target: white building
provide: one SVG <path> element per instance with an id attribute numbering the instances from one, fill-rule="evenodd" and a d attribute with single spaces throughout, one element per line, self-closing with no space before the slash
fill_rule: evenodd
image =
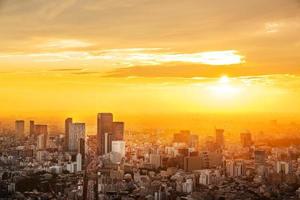
<path id="1" fill-rule="evenodd" d="M 207 185 L 216 184 L 218 183 L 221 177 L 221 174 L 219 170 L 207 169 L 202 170 L 196 171 L 200 173 L 199 179 L 199 183 L 203 185 Z"/>
<path id="2" fill-rule="evenodd" d="M 71 162 L 73 163 L 68 163 L 66 167 L 66 170 L 70 172 L 71 173 L 75 173 L 77 169 L 77 163 L 75 162 Z"/>
<path id="3" fill-rule="evenodd" d="M 228 177 L 232 177 L 243 176 L 245 173 L 245 168 L 244 161 L 242 160 L 226 160 L 226 174 Z"/>
<path id="4" fill-rule="evenodd" d="M 125 156 L 125 141 L 119 140 L 117 141 L 112 141 L 112 145 L 111 160 L 114 163 L 120 163 L 121 161 Z"/>
<path id="5" fill-rule="evenodd" d="M 112 141 L 112 152 L 116 152 L 121 154 L 122 157 L 125 157 L 125 141 L 120 140 L 118 141 Z"/>
<path id="6" fill-rule="evenodd" d="M 54 166 L 52 166 L 49 168 L 50 172 L 58 174 L 61 174 L 63 170 L 62 166 L 56 165 Z"/>
<path id="7" fill-rule="evenodd" d="M 82 156 L 79 152 L 76 157 L 77 171 L 78 172 L 82 171 Z"/>
<path id="8" fill-rule="evenodd" d="M 37 151 L 36 157 L 37 161 L 41 162 L 45 160 L 46 160 L 48 152 L 47 154 L 47 151 Z"/>
<path id="9" fill-rule="evenodd" d="M 291 169 L 291 167 L 290 163 L 282 161 L 277 161 L 276 164 L 276 172 L 279 173 L 287 174 L 290 173 Z"/>
<path id="10" fill-rule="evenodd" d="M 187 179 L 186 182 L 185 181 L 182 185 L 182 192 L 187 193 L 192 193 L 193 191 L 193 180 L 191 179 Z"/>

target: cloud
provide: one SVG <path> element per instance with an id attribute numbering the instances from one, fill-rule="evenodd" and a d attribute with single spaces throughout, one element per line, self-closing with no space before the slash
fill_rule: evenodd
<path id="1" fill-rule="evenodd" d="M 277 22 L 273 22 L 271 23 L 266 23 L 265 26 L 265 31 L 268 33 L 274 33 L 278 32 L 280 28 L 280 24 L 276 23 Z"/>
<path id="2" fill-rule="evenodd" d="M 137 66 L 133 67 L 123 68 L 116 69 L 106 73 L 103 77 L 114 77 L 118 78 L 123 77 L 143 77 L 147 78 L 166 77 L 191 78 L 195 80 L 203 79 L 203 77 L 214 78 L 219 77 L 225 75 L 232 77 L 244 77 L 245 79 L 248 77 L 255 78 L 264 75 L 285 74 L 293 72 L 293 74 L 300 74 L 300 70 L 297 66 L 291 70 L 291 68 L 277 67 L 279 68 L 262 68 L 254 66 L 245 66 L 244 64 L 234 65 L 229 65 L 221 67 L 212 67 L 208 65 L 188 63 L 168 63 L 163 65 L 153 66 Z"/>
<path id="3" fill-rule="evenodd" d="M 66 72 L 73 71 L 81 71 L 85 69 L 83 68 L 59 68 L 57 69 L 51 69 L 48 71 L 62 72 L 68 71 Z"/>
<path id="4" fill-rule="evenodd" d="M 22 54 L 12 55 L 11 58 L 16 57 L 14 58 L 30 57 L 37 62 L 61 62 L 65 61 L 88 60 L 98 61 L 109 62 L 113 65 L 126 66 L 149 65 L 159 65 L 165 63 L 177 62 L 188 63 L 204 64 L 217 66 L 218 65 L 226 65 L 239 64 L 244 62 L 244 56 L 240 55 L 236 50 L 212 51 L 204 52 L 182 53 L 165 51 L 167 50 L 160 48 L 128 48 L 126 49 L 113 49 L 98 51 L 89 52 L 81 51 L 71 51 L 53 52 L 49 52 L 26 54 Z M 68 44 L 67 47 L 73 46 L 73 42 L 72 45 Z M 57 43 L 53 44 L 57 46 Z"/>
<path id="5" fill-rule="evenodd" d="M 40 48 L 45 49 L 56 49 L 54 50 L 62 49 L 66 49 L 79 48 L 88 47 L 92 46 L 92 44 L 88 42 L 83 41 L 74 39 L 66 39 L 64 40 L 51 40 L 42 44 L 36 45 Z"/>

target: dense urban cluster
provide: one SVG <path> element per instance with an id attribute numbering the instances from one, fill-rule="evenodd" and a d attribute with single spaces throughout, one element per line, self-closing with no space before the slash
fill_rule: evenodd
<path id="1" fill-rule="evenodd" d="M 15 120 L 15 130 L 2 128 L 0 138 L 0 199 L 43 199 L 97 200 L 124 199 L 175 200 L 179 199 L 196 200 L 206 200 L 287 199 L 300 199 L 300 147 L 296 145 L 276 147 L 254 141 L 250 132 L 240 133 L 240 144 L 232 145 L 226 143 L 226 129 L 215 129 L 215 136 L 200 142 L 199 135 L 183 130 L 173 134 L 171 138 L 156 131 L 124 131 L 124 122 L 114 122 L 112 113 L 99 113 L 97 117 L 97 134 L 87 136 L 84 123 L 73 122 L 72 118 L 66 118 L 65 123 L 65 133 L 49 134 L 48 126 L 30 121 L 27 132 L 24 120 Z"/>

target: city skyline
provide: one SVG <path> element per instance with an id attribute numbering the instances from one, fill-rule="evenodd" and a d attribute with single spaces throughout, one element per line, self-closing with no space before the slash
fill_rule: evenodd
<path id="1" fill-rule="evenodd" d="M 0 199 L 86 200 L 296 200 L 300 198 L 300 0 L 92 0 L 0 0 Z"/>

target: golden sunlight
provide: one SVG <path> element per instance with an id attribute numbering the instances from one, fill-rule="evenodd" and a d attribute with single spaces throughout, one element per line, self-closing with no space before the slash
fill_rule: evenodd
<path id="1" fill-rule="evenodd" d="M 220 77 L 217 81 L 217 83 L 216 83 L 211 86 L 209 86 L 209 90 L 211 91 L 213 95 L 224 98 L 230 98 L 234 96 L 240 92 L 241 88 L 234 85 L 231 81 L 229 77 L 224 75 L 225 76 Z"/>

